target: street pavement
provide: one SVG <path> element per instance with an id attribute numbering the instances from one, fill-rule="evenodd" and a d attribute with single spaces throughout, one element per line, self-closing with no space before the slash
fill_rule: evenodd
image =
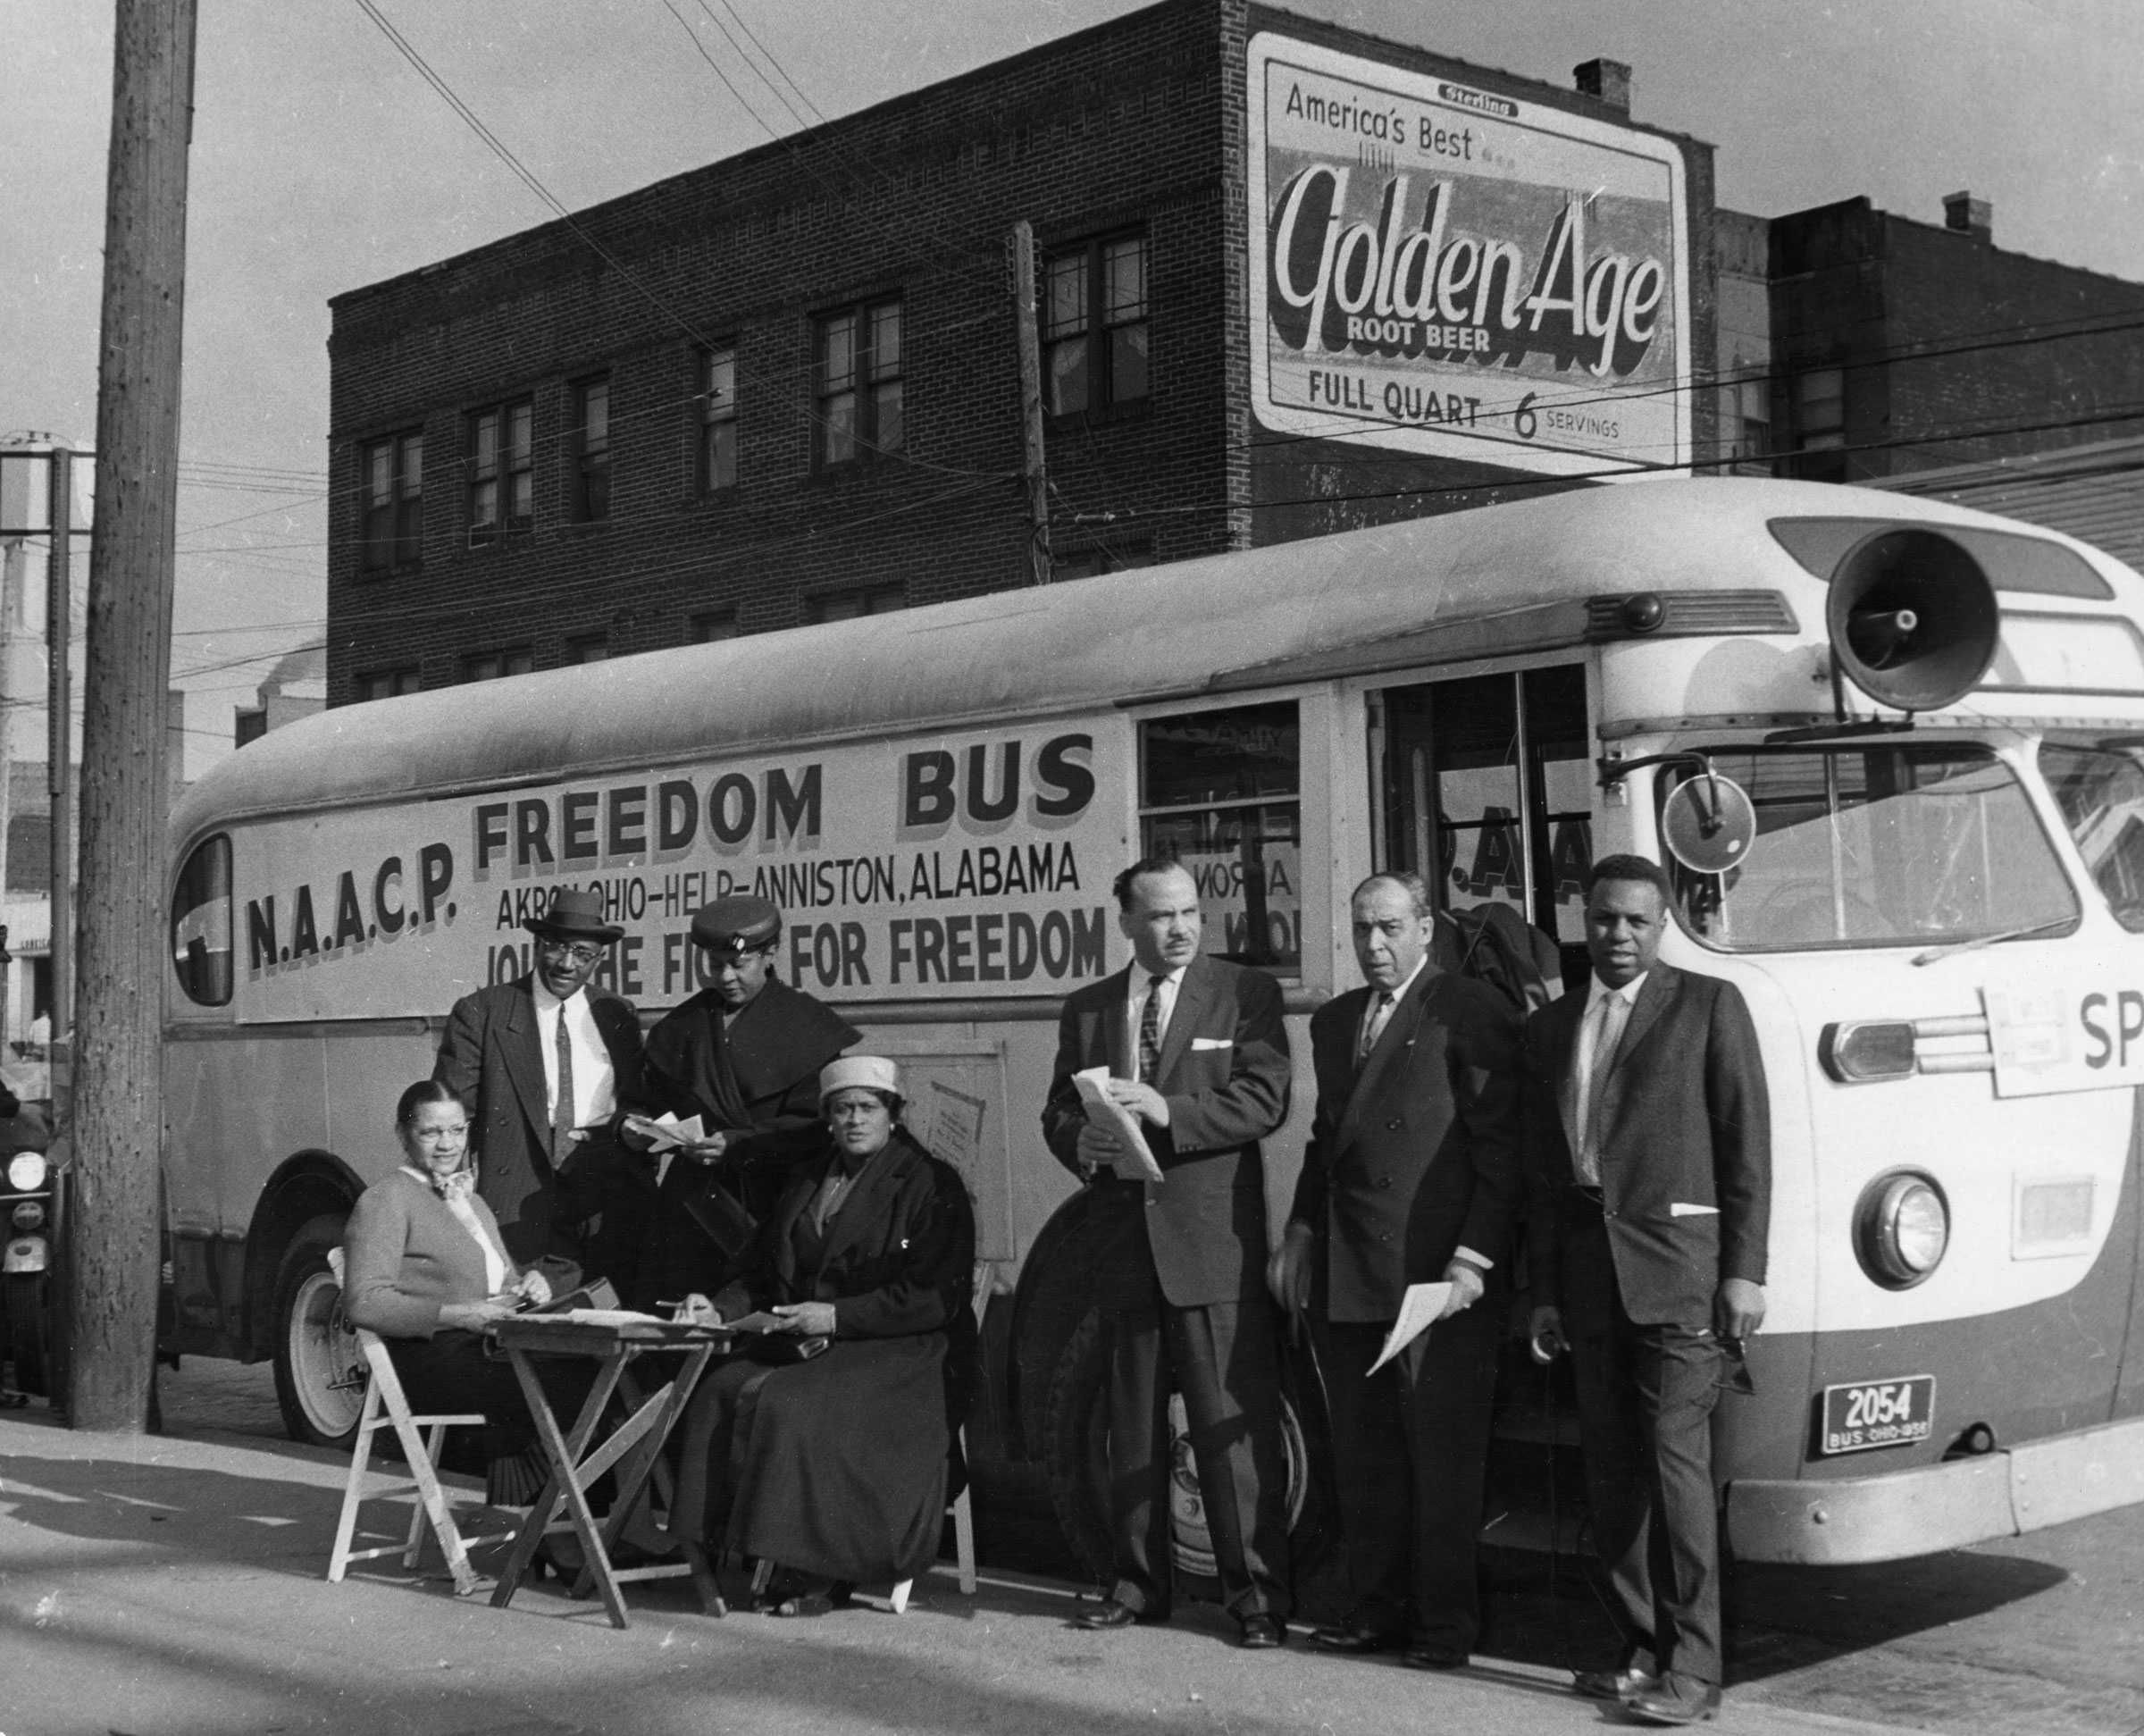
<path id="1" fill-rule="evenodd" d="M 1569 1696 L 1559 1671 L 1488 1659 L 1464 1673 L 1429 1677 L 1379 1661 L 1327 1659 L 1302 1648 L 1246 1655 L 1232 1646 L 1233 1624 L 1216 1608 L 1196 1608 L 1173 1625 L 1103 1637 L 1071 1628 L 1074 1588 L 1041 1580 L 990 1574 L 972 1601 L 942 1572 L 920 1584 L 906 1617 L 869 1605 L 815 1620 L 700 1616 L 682 1581 L 630 1587 L 631 1629 L 612 1631 L 597 1604 L 569 1601 L 550 1583 L 522 1592 L 508 1611 L 454 1598 L 432 1553 L 415 1574 L 393 1562 L 363 1564 L 339 1586 L 322 1578 L 347 1461 L 334 1455 L 221 1430 L 151 1437 L 68 1431 L 38 1406 L 0 1419 L 0 1732 L 19 1736 L 229 1736 L 229 1732 L 406 1732 L 408 1736 L 567 1736 L 572 1733 L 947 1732 L 948 1736 L 1186 1731 L 1239 1736 L 1362 1736 L 1409 1731 L 1542 1734 L 1621 1727 L 1609 1710 Z M 1888 1728 L 1731 1698 L 1721 1728 L 1752 1736 L 1838 1736 Z"/>

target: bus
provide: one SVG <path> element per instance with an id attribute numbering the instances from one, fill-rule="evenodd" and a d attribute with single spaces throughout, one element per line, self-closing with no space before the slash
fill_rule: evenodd
<path id="1" fill-rule="evenodd" d="M 1555 940 L 1568 982 L 1583 982 L 1582 880 L 1595 855 L 1632 850 L 1671 864 L 1679 897 L 1662 957 L 1738 984 L 1754 1016 L 1772 1092 L 1774 1170 L 1769 1316 L 1749 1354 L 1755 1392 L 1721 1405 L 1716 1463 L 1734 1553 L 1760 1561 L 1871 1562 L 2010 1534 L 2144 1497 L 2144 1338 L 2138 1087 L 2144 1083 L 2144 582 L 2106 555 L 2060 535 L 1931 502 L 1814 483 L 1677 480 L 1595 489 L 1201 559 L 334 709 L 249 743 L 188 791 L 172 816 L 164 1093 L 168 1351 L 273 1361 L 291 1431 L 335 1442 L 356 1422 L 363 1377 L 324 1259 L 355 1197 L 397 1161 L 389 1119 L 399 1086 L 427 1072 L 452 1001 L 530 967 L 524 922 L 558 885 L 598 887 L 624 932 L 600 979 L 653 1017 L 703 985 L 690 918 L 724 893 L 763 893 L 785 910 L 782 974 L 838 1007 L 910 1080 L 911 1125 L 967 1179 L 993 1295 L 984 1321 L 988 1393 L 968 1432 L 978 1490 L 1045 1491 L 1076 1548 L 1105 1538 L 1101 1391 L 1085 1197 L 1043 1148 L 1039 1126 L 1062 996 L 1122 963 L 1109 881 L 1136 856 L 1173 850 L 1202 889 L 1207 946 L 1283 984 L 1297 1068 L 1288 1121 L 1267 1145 L 1271 1233 L 1283 1226 L 1314 1102 L 1303 1020 L 1356 978 L 1344 910 L 1351 886 L 1375 868 L 1420 870 L 1446 910 L 1503 905 Z M 1289 1394 L 1290 1508 L 1301 1528 L 1321 1526 L 1319 1406 L 1308 1379 Z M 1528 1376 L 1518 1329 L 1499 1429 L 1567 1453 L 1570 1421 Z M 1210 1568 L 1196 1496 L 1180 1478 L 1178 1567 Z"/>

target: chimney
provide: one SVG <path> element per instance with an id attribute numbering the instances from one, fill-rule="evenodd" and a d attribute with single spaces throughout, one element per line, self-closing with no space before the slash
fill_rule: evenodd
<path id="1" fill-rule="evenodd" d="M 1989 201 L 1972 197 L 1966 189 L 1944 197 L 1943 203 L 1947 227 L 1952 231 L 1968 234 L 1983 242 L 1991 242 L 1992 208 Z"/>
<path id="2" fill-rule="evenodd" d="M 1631 67 L 1627 63 L 1604 58 L 1597 58 L 1579 64 L 1573 69 L 1575 85 L 1579 92 L 1599 101 L 1606 106 L 1624 113 L 1630 112 Z"/>

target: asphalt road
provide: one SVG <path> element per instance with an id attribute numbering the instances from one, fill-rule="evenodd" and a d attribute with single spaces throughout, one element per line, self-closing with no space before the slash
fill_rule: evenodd
<path id="1" fill-rule="evenodd" d="M 2014 1539 L 1895 1564 L 1847 1569 L 1741 1568 L 1730 1589 L 1730 1677 L 1738 1698 L 1800 1712 L 1964 1736 L 2131 1736 L 2144 1730 L 2144 1505 Z M 1492 1551 L 1485 1563 L 1492 1593 L 1482 1657 L 1539 1668 L 1595 1663 L 1610 1640 L 1606 1621 L 1578 1563 L 1521 1551 Z M 191 1358 L 179 1372 L 162 1371 L 161 1393 L 166 1431 L 180 1435 L 227 1433 L 281 1438 L 270 1370 Z M 991 1539 L 985 1531 L 981 1554 L 991 1562 Z"/>

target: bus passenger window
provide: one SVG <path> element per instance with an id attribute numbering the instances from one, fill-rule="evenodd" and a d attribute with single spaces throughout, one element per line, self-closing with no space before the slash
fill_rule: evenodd
<path id="1" fill-rule="evenodd" d="M 1717 750 L 1709 756 L 1720 774 L 1743 785 L 1755 805 L 1758 832 L 1741 867 L 1715 876 L 1671 866 L 1683 925 L 1708 946 L 1729 951 L 1776 951 L 1969 941 L 2054 928 L 2078 917 L 2075 895 L 2012 769 L 1990 752 L 1970 746 L 1781 751 Z M 1661 796 L 1692 773 L 1680 770 L 1660 780 Z"/>
<path id="2" fill-rule="evenodd" d="M 205 1006 L 228 1005 L 233 994 L 230 846 L 228 834 L 217 834 L 196 847 L 180 875 L 173 895 L 170 942 L 180 987 L 193 1002 Z"/>
<path id="3" fill-rule="evenodd" d="M 1204 913 L 1203 951 L 1290 976 L 1299 974 L 1301 957 L 1300 724 L 1294 700 L 1151 718 L 1141 725 L 1141 829 L 1143 854 L 1175 854 L 1199 885 Z"/>
<path id="4" fill-rule="evenodd" d="M 2144 771 L 2133 749 L 2124 746 L 2060 742 L 2050 739 L 2040 748 L 2039 764 L 2088 869 L 2118 920 L 2131 932 L 2144 931 Z"/>

